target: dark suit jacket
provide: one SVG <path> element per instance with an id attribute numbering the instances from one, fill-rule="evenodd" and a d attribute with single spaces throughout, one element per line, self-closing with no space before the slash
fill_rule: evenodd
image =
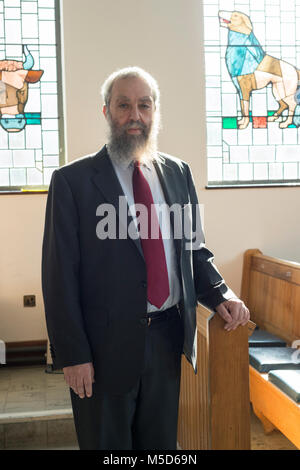
<path id="1" fill-rule="evenodd" d="M 97 382 L 103 386 L 103 390 L 121 393 L 129 390 L 137 380 L 142 367 L 146 329 L 145 316 L 147 309 L 147 299 L 146 268 L 139 240 L 129 238 L 100 240 L 96 234 L 96 226 L 100 219 L 95 213 L 100 204 L 109 203 L 114 205 L 118 215 L 119 197 L 124 195 L 105 146 L 95 155 L 85 157 L 54 171 L 48 195 L 43 245 L 42 282 L 47 326 L 54 367 L 59 368 L 93 361 Z M 196 370 L 196 309 L 197 301 L 212 309 L 232 295 L 213 263 L 213 255 L 204 245 L 202 229 L 197 249 L 186 249 L 184 237 L 174 240 L 183 295 L 180 308 L 184 326 L 184 354 Z M 187 210 L 192 228 L 195 233 L 198 200 L 189 166 L 181 160 L 159 153 L 155 165 L 163 190 L 166 201 L 170 206 L 175 203 L 181 205 L 183 211 Z M 127 224 L 133 221 L 129 215 Z"/>

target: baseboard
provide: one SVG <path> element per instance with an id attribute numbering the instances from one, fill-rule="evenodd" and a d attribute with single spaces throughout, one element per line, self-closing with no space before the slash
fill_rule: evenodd
<path id="1" fill-rule="evenodd" d="M 6 365 L 21 365 L 46 364 L 47 340 L 37 340 L 33 341 L 9 342 L 5 343 L 6 349 Z"/>

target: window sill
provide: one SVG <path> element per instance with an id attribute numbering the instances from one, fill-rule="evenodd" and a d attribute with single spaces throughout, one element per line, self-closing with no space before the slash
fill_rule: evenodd
<path id="1" fill-rule="evenodd" d="M 38 190 L 30 189 L 20 189 L 12 188 L 14 189 L 2 188 L 4 189 L 0 189 L 0 196 L 3 195 L 26 195 L 31 194 L 29 195 L 36 194 L 48 194 L 48 188 L 42 189 L 36 189 Z"/>
<path id="2" fill-rule="evenodd" d="M 205 188 L 209 190 L 214 189 L 230 189 L 259 188 L 273 188 L 300 187 L 300 181 L 296 181 L 298 182 L 272 182 L 274 183 L 267 182 L 263 182 L 259 183 L 257 182 L 249 184 L 250 183 L 246 183 L 232 184 L 234 183 L 221 184 L 211 183 L 206 185 Z"/>

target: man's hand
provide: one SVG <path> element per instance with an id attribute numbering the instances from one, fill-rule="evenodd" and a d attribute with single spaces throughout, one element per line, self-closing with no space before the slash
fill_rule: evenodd
<path id="1" fill-rule="evenodd" d="M 235 330 L 237 326 L 242 325 L 242 326 L 246 325 L 250 318 L 250 314 L 248 309 L 240 299 L 234 298 L 223 302 L 216 307 L 216 310 L 221 317 L 225 320 L 226 324 L 224 328 L 228 331 Z"/>
<path id="2" fill-rule="evenodd" d="M 92 383 L 96 382 L 94 381 L 94 369 L 92 363 L 86 363 L 73 366 L 63 367 L 64 376 L 65 380 L 69 386 L 80 398 L 84 398 L 86 393 L 87 398 L 92 396 Z"/>

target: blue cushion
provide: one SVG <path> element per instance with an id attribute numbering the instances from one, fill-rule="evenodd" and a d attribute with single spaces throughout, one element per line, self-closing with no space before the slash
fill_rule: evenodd
<path id="1" fill-rule="evenodd" d="M 271 382 L 279 388 L 297 403 L 300 403 L 300 370 L 277 370 L 269 373 L 268 376 L 270 382 Z"/>
<path id="2" fill-rule="evenodd" d="M 253 347 L 249 349 L 249 362 L 251 366 L 252 366 L 261 373 L 266 373 L 272 370 L 285 369 L 300 369 L 300 364 L 296 364 L 293 358 L 293 354 L 296 350 L 292 348 L 282 347 Z"/>
<path id="3" fill-rule="evenodd" d="M 286 342 L 282 339 L 264 330 L 259 329 L 255 329 L 252 334 L 248 339 L 249 347 L 286 347 Z"/>

